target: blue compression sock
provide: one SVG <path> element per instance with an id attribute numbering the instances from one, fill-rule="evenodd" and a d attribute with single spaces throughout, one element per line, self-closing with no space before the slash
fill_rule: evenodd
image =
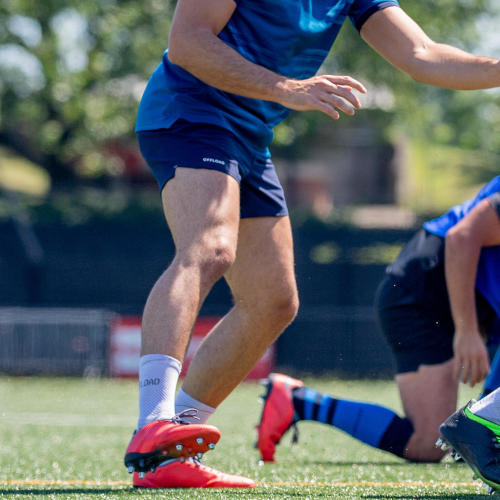
<path id="1" fill-rule="evenodd" d="M 406 446 L 413 432 L 413 426 L 408 419 L 399 417 L 393 410 L 375 404 L 338 399 L 305 387 L 300 387 L 293 390 L 293 402 L 298 420 L 311 420 L 316 421 L 334 426 L 367 444 L 402 457 Z"/>
<path id="2" fill-rule="evenodd" d="M 481 399 L 499 387 L 500 387 L 500 347 L 497 349 L 492 361 L 489 374 L 485 380 L 482 394 L 478 397 Z"/>

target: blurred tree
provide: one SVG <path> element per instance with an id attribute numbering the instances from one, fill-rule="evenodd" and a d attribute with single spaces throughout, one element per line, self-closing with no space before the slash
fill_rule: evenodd
<path id="1" fill-rule="evenodd" d="M 119 157 L 102 146 L 106 143 L 131 138 L 138 100 L 148 76 L 159 62 L 167 43 L 167 36 L 174 3 L 162 0 L 82 0 L 70 3 L 60 0 L 2 0 L 0 7 L 0 142 L 8 145 L 24 156 L 46 168 L 55 183 L 72 181 L 77 175 L 98 176 L 105 174 L 118 175 L 123 167 Z"/>
<path id="2" fill-rule="evenodd" d="M 0 4 L 0 142 L 13 148 L 21 155 L 43 166 L 56 184 L 71 181 L 78 177 L 119 176 L 123 168 L 123 160 L 109 144 L 131 141 L 138 100 L 147 79 L 160 60 L 167 43 L 168 30 L 175 2 L 171 0 L 82 0 L 68 3 L 62 0 L 3 0 Z M 493 135 L 493 126 L 498 123 L 498 95 L 482 93 L 456 93 L 417 84 L 374 54 L 347 23 L 325 65 L 327 71 L 351 74 L 374 86 L 372 106 L 380 110 L 358 114 L 358 120 L 376 120 L 382 130 L 388 126 L 403 127 L 415 134 L 452 144 L 500 149 L 498 134 Z M 401 4 L 425 29 L 435 39 L 472 49 L 479 40 L 476 19 L 497 13 L 496 0 L 401 0 Z M 297 144 L 299 138 L 307 139 L 324 118 L 317 113 L 295 114 L 277 129 L 276 142 L 278 146 Z M 339 121 L 335 126 L 352 126 L 352 120 Z M 289 153 L 298 154 L 298 148 L 291 148 Z"/>
<path id="3" fill-rule="evenodd" d="M 346 24 L 328 59 L 328 69 L 337 72 L 342 71 L 369 82 L 375 87 L 375 92 L 390 93 L 394 99 L 391 121 L 394 129 L 404 128 L 413 137 L 471 148 L 481 148 L 500 153 L 500 140 L 497 131 L 500 124 L 500 97 L 497 91 L 457 92 L 417 83 L 404 73 L 397 70 L 367 47 L 352 27 Z M 498 0 L 442 0 L 438 2 L 431 0 L 400 0 L 400 4 L 410 16 L 414 18 L 431 38 L 437 42 L 448 43 L 476 53 L 485 38 L 481 23 L 485 19 L 496 19 L 497 25 L 500 21 L 500 8 Z"/>

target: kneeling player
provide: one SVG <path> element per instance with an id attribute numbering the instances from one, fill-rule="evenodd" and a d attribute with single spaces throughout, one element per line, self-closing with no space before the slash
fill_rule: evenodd
<path id="1" fill-rule="evenodd" d="M 397 367 L 396 379 L 402 400 L 405 416 L 400 418 L 393 410 L 375 404 L 337 399 L 303 386 L 301 381 L 279 374 L 270 377 L 261 420 L 258 426 L 258 445 L 263 461 L 274 461 L 275 446 L 289 427 L 299 420 L 313 420 L 332 425 L 371 445 L 412 461 L 438 462 L 446 452 L 434 446 L 441 422 L 456 409 L 458 380 L 474 386 L 489 374 L 489 359 L 482 332 L 488 332 L 491 341 L 493 323 L 500 314 L 500 177 L 496 177 L 481 189 L 476 197 L 452 208 L 443 216 L 425 223 L 404 248 L 394 263 L 389 266 L 377 292 L 376 305 L 381 326 L 395 356 Z M 484 392 L 488 393 L 499 385 L 500 371 L 496 358 L 491 373 L 486 381 Z"/>

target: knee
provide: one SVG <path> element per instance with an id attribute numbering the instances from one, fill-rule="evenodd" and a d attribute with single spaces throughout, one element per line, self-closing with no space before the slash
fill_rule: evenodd
<path id="1" fill-rule="evenodd" d="M 196 247 L 180 251 L 177 257 L 181 265 L 185 267 L 196 268 L 199 274 L 201 282 L 210 285 L 214 283 L 223 276 L 235 260 L 235 247 L 228 239 L 222 238 L 218 238 L 207 242 L 204 242 Z"/>
<path id="2" fill-rule="evenodd" d="M 271 293 L 261 301 L 261 307 L 259 313 L 262 317 L 266 318 L 268 322 L 271 322 L 276 325 L 276 329 L 281 332 L 287 325 L 291 323 L 296 316 L 299 308 L 299 300 L 297 291 L 295 287 L 290 287 L 279 292 Z"/>
<path id="3" fill-rule="evenodd" d="M 224 275 L 234 262 L 235 258 L 235 248 L 226 241 L 222 240 L 219 240 L 207 246 L 201 250 L 199 261 L 200 273 L 203 279 L 207 281 L 215 282 Z"/>

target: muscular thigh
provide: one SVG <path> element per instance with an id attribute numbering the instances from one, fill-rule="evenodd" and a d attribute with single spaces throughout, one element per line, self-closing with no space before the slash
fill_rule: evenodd
<path id="1" fill-rule="evenodd" d="M 286 300 L 295 299 L 297 294 L 294 269 L 293 244 L 289 216 L 282 217 L 262 217 L 241 219 L 240 224 L 236 260 L 225 276 L 236 300 L 245 300 L 249 305 L 253 303 L 261 305 L 264 299 L 268 300 L 281 297 Z"/>
<path id="2" fill-rule="evenodd" d="M 164 212 L 178 252 L 192 247 L 214 245 L 236 247 L 239 219 L 239 185 L 235 179 L 225 173 L 214 170 L 177 167 L 174 176 L 165 186 L 162 191 L 162 200 Z"/>
<path id="3" fill-rule="evenodd" d="M 456 406 L 458 383 L 453 376 L 453 359 L 436 365 L 420 365 L 418 371 L 396 375 L 396 379 L 401 395 L 403 405 L 406 416 L 412 420 L 415 428 L 429 428 L 437 431 L 439 424 L 453 412 Z"/>
<path id="4" fill-rule="evenodd" d="M 400 393 L 406 417 L 411 421 L 414 428 L 414 433 L 407 446 L 406 457 L 411 460 L 424 461 L 430 461 L 439 460 L 444 453 L 433 446 L 439 435 L 439 425 L 456 409 L 458 382 L 453 376 L 453 360 L 444 363 L 433 365 L 420 365 L 418 371 L 396 375 L 396 379 Z"/>

